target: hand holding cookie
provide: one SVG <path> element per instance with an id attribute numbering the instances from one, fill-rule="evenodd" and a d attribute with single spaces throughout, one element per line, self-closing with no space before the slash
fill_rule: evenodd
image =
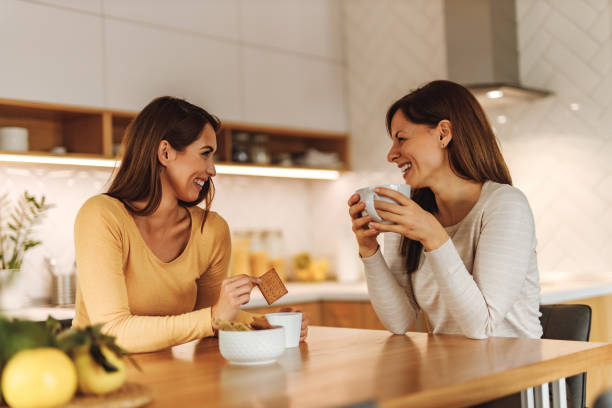
<path id="1" fill-rule="evenodd" d="M 212 308 L 212 317 L 230 321 L 235 319 L 241 306 L 249 302 L 251 290 L 260 282 L 260 278 L 251 277 L 247 275 L 236 275 L 222 281 L 219 298 L 216 304 Z"/>

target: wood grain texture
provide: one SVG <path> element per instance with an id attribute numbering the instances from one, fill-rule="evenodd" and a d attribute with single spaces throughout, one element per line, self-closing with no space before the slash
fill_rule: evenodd
<path id="1" fill-rule="evenodd" d="M 291 406 L 297 407 L 338 406 L 372 400 L 384 407 L 412 406 L 417 407 L 462 407 L 482 402 L 516 392 L 524 388 L 578 373 L 592 367 L 612 364 L 612 344 L 533 339 L 499 338 L 472 340 L 462 336 L 415 333 L 399 336 L 384 331 L 317 327 L 311 327 L 309 339 L 298 348 L 288 349 L 276 364 L 257 367 L 238 367 L 229 365 L 219 353 L 217 339 L 211 338 L 201 340 L 191 357 L 168 350 L 134 356 L 145 372 L 129 368 L 128 379 L 150 385 L 154 393 L 153 407 L 204 405 L 214 407 L 260 406 L 271 407 Z"/>
<path id="2" fill-rule="evenodd" d="M 103 117 L 101 113 L 96 115 L 82 115 L 68 120 L 64 120 L 62 133 L 63 133 L 64 146 L 67 148 L 68 152 L 76 153 L 103 154 Z"/>
<path id="3" fill-rule="evenodd" d="M 113 156 L 113 118 L 110 112 L 103 112 L 102 115 L 101 129 L 102 135 L 102 154 L 105 156 Z"/>
<path id="4" fill-rule="evenodd" d="M 0 126 L 16 126 L 28 128 L 29 134 L 29 151 L 37 155 L 57 146 L 65 146 L 69 153 L 92 154 L 106 158 L 114 157 L 113 146 L 121 143 L 126 129 L 138 112 L 134 112 L 28 101 L 12 100 L 0 98 Z M 312 148 L 325 152 L 335 152 L 343 163 L 342 170 L 348 170 L 348 146 L 349 138 L 347 133 L 257 125 L 241 123 L 223 122 L 223 127 L 218 133 L 219 152 L 216 158 L 219 164 L 232 164 L 232 143 L 231 136 L 233 131 L 246 131 L 253 135 L 259 133 L 267 134 L 269 138 L 266 148 L 271 155 L 278 153 L 289 153 L 298 154 Z"/>

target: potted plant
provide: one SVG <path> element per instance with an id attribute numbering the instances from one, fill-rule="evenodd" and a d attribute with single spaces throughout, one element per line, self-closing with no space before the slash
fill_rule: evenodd
<path id="1" fill-rule="evenodd" d="M 0 196 L 0 310 L 20 307 L 24 298 L 21 293 L 16 293 L 18 288 L 14 285 L 16 276 L 21 268 L 25 252 L 41 244 L 41 241 L 33 239 L 33 231 L 35 226 L 39 224 L 46 211 L 54 206 L 47 203 L 44 194 L 39 199 L 25 191 L 22 197 L 18 200 L 17 205 L 11 209 L 6 194 Z"/>

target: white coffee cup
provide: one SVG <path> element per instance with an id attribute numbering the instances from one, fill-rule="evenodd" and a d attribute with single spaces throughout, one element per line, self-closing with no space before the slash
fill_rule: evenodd
<path id="1" fill-rule="evenodd" d="M 21 127 L 0 127 L 0 150 L 11 151 L 27 151 L 29 147 L 28 140 L 28 129 Z"/>
<path id="2" fill-rule="evenodd" d="M 373 191 L 377 188 L 387 188 L 398 192 L 410 198 L 411 186 L 407 184 L 388 184 L 386 185 L 379 185 L 366 187 L 356 190 L 356 192 L 360 197 L 360 201 L 364 202 L 366 206 L 365 211 L 362 212 L 362 216 L 369 215 L 373 221 L 385 224 L 394 224 L 394 222 L 383 220 L 378 214 L 374 206 L 374 200 L 378 200 L 396 204 L 396 201 L 388 197 L 379 195 Z"/>
<path id="3" fill-rule="evenodd" d="M 273 326 L 283 326 L 285 330 L 285 342 L 286 348 L 296 347 L 299 345 L 300 339 L 302 319 L 302 312 L 279 312 L 277 313 L 269 313 L 265 315 L 269 323 Z"/>

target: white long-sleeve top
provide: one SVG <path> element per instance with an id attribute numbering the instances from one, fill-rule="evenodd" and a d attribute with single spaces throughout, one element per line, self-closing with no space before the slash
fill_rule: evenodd
<path id="1" fill-rule="evenodd" d="M 540 288 L 535 248 L 536 240 L 533 216 L 527 200 L 521 191 L 511 186 L 488 181 L 483 184 L 479 200 L 464 219 L 457 224 L 445 228 L 450 237 L 441 247 L 430 252 L 423 251 L 418 269 L 409 276 L 406 271 L 405 260 L 400 252 L 401 234 L 384 233 L 384 258 L 379 249 L 373 256 L 363 259 L 369 295 L 374 308 L 383 325 L 390 331 L 397 334 L 404 334 L 415 322 L 418 308 L 425 312 L 433 333 L 462 334 L 471 338 L 485 338 L 489 336 L 541 338 L 542 329 L 539 319 L 539 300 Z M 410 283 L 415 294 L 412 298 Z"/>

